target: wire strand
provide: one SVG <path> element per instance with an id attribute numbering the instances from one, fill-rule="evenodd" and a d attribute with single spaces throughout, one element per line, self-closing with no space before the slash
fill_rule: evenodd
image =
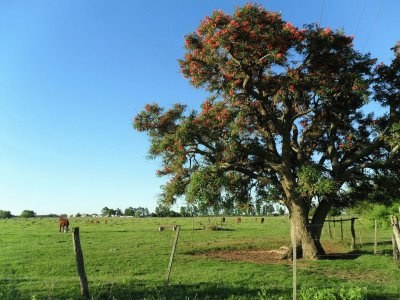
<path id="1" fill-rule="evenodd" d="M 320 15 L 319 21 L 319 25 L 321 28 L 322 20 L 323 12 L 324 10 L 325 0 L 322 0 L 321 10 Z"/>
<path id="2" fill-rule="evenodd" d="M 369 41 L 371 35 L 377 22 L 378 18 L 383 7 L 384 1 L 385 0 L 381 0 L 379 9 L 378 10 L 376 15 L 372 26 L 369 32 L 363 48 L 362 52 L 364 52 L 367 45 Z"/>

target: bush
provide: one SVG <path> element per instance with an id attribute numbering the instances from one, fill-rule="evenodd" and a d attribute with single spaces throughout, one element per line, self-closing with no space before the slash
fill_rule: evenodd
<path id="1" fill-rule="evenodd" d="M 10 211 L 6 211 L 0 210 L 0 219 L 8 218 L 12 218 L 13 217 Z"/>
<path id="2" fill-rule="evenodd" d="M 365 211 L 363 215 L 364 215 L 364 217 L 369 219 L 372 220 L 376 219 L 379 226 L 380 226 L 384 228 L 388 228 L 391 226 L 390 215 L 394 215 L 399 213 L 399 208 L 400 204 L 398 203 L 394 203 L 390 206 L 386 206 L 381 204 L 377 204 L 373 205 L 369 211 Z"/>
<path id="3" fill-rule="evenodd" d="M 20 216 L 24 218 L 29 218 L 37 216 L 35 215 L 37 214 L 33 211 L 29 210 L 24 210 L 21 214 Z"/>

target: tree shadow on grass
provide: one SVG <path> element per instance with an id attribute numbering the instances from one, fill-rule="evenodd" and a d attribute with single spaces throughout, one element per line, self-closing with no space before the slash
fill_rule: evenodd
<path id="1" fill-rule="evenodd" d="M 363 255 L 372 255 L 374 254 L 373 250 L 369 251 L 358 249 L 356 249 L 346 253 L 330 253 L 320 256 L 320 259 L 325 260 L 353 260 L 358 258 Z M 377 252 L 378 255 L 392 255 L 392 251 L 390 250 L 382 250 Z"/>
<path id="2" fill-rule="evenodd" d="M 221 285 L 206 283 L 202 283 L 190 285 L 176 284 L 170 286 L 166 288 L 158 286 L 157 287 L 141 286 L 139 284 L 132 282 L 133 283 L 119 284 L 112 284 L 106 285 L 93 289 L 91 293 L 91 299 L 135 299 L 158 300 L 180 300 L 205 299 L 209 300 L 216 299 L 260 299 L 260 289 L 237 286 Z M 274 299 L 280 296 L 286 296 L 291 295 L 291 290 L 287 289 L 279 289 L 275 287 L 267 289 L 269 297 L 268 299 Z"/>

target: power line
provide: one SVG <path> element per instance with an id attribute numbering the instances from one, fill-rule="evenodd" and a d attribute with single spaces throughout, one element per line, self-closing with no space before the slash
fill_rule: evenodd
<path id="1" fill-rule="evenodd" d="M 385 0 L 381 0 L 379 9 L 378 10 L 376 15 L 372 26 L 370 30 L 364 45 L 362 52 L 364 52 L 367 44 L 368 44 L 369 39 L 377 22 L 377 20 L 383 7 L 384 1 Z"/>
<path id="2" fill-rule="evenodd" d="M 367 3 L 367 0 L 365 0 L 362 10 L 357 22 L 354 33 L 355 37 L 357 35 L 358 31 L 363 15 L 364 15 Z"/>
<path id="3" fill-rule="evenodd" d="M 323 13 L 324 8 L 325 0 L 322 0 L 321 10 L 320 14 L 319 25 L 321 28 L 321 24 Z"/>

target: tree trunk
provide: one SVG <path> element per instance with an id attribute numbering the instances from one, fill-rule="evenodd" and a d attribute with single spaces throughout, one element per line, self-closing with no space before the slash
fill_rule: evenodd
<path id="1" fill-rule="evenodd" d="M 325 253 L 320 241 L 322 230 L 325 220 L 332 205 L 330 201 L 326 199 L 323 199 L 319 204 L 316 209 L 311 222 L 311 230 L 313 238 L 315 241 L 316 245 L 318 248 L 319 255 L 324 255 Z"/>
<path id="2" fill-rule="evenodd" d="M 306 203 L 298 203 L 293 201 L 290 209 L 291 215 L 291 233 L 293 234 L 294 229 L 296 233 L 296 247 L 291 246 L 292 249 L 296 248 L 297 252 L 297 257 L 302 257 L 310 259 L 318 259 L 318 256 L 325 253 L 318 239 L 314 239 L 312 227 L 308 220 L 308 208 Z"/>

